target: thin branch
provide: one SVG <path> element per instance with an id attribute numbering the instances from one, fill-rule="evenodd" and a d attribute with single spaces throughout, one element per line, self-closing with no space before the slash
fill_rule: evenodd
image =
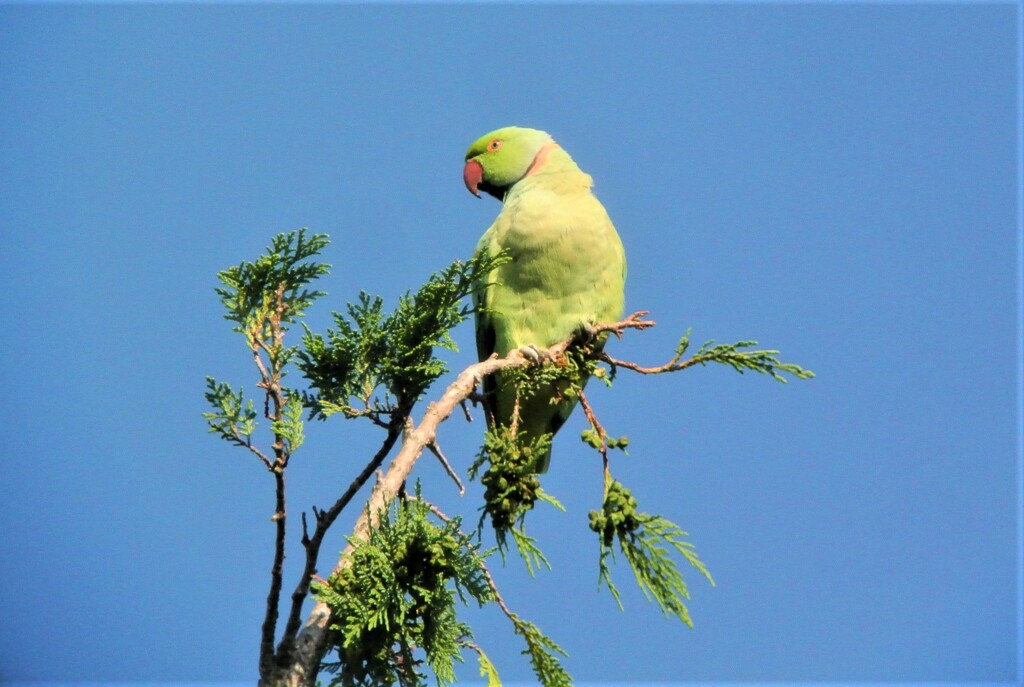
<path id="1" fill-rule="evenodd" d="M 450 523 L 452 519 L 434 504 L 421 497 L 413 495 L 406 495 L 405 499 L 409 501 L 416 501 L 425 504 L 432 513 L 445 523 Z M 459 535 L 468 536 L 460 530 L 459 530 Z"/>
<path id="2" fill-rule="evenodd" d="M 342 409 L 342 411 L 346 418 L 355 419 L 353 418 L 367 417 L 376 425 L 383 428 L 387 428 L 389 424 L 381 419 L 381 415 L 389 415 L 395 412 L 391 409 L 386 409 L 382 410 L 367 408 L 359 410 L 347 407 Z"/>
<path id="3" fill-rule="evenodd" d="M 452 467 L 442 452 L 438 444 L 435 439 L 426 446 L 438 459 L 451 479 L 455 482 L 459 490 L 460 497 L 465 494 L 465 488 L 458 475 Z"/>
<path id="4" fill-rule="evenodd" d="M 584 411 L 587 421 L 598 434 L 604 445 L 606 450 L 607 444 L 606 440 L 608 436 L 606 431 L 596 417 L 582 389 L 579 389 L 578 394 L 581 405 Z"/>
<path id="5" fill-rule="evenodd" d="M 627 317 L 619 322 L 615 323 L 600 324 L 593 327 L 590 333 L 597 334 L 607 331 L 614 333 L 617 338 L 621 339 L 622 335 L 626 329 L 631 329 L 644 330 L 648 328 L 656 326 L 656 322 L 652 320 L 646 320 L 643 318 L 650 314 L 649 311 L 637 311 Z"/>
<path id="6" fill-rule="evenodd" d="M 296 650 L 301 657 L 301 638 L 296 639 L 301 625 L 301 617 L 302 605 L 308 595 L 310 584 L 317 569 L 317 562 L 324 537 L 339 515 L 380 466 L 401 435 L 404 422 L 399 415 L 395 415 L 389 428 L 389 432 L 378 451 L 338 500 L 326 512 L 313 507 L 316 525 L 312 536 L 307 536 L 305 530 L 305 519 L 303 515 L 304 530 L 303 541 L 306 551 L 306 558 L 303 572 L 293 593 L 290 611 L 282 639 L 278 646 L 278 666 L 287 666 L 293 659 L 291 653 Z M 317 665 L 311 665 L 312 675 L 315 679 Z"/>
<path id="7" fill-rule="evenodd" d="M 481 656 L 486 656 L 481 647 L 476 643 L 470 640 L 464 639 L 460 639 L 460 645 L 465 647 L 474 651 Z"/>
<path id="8" fill-rule="evenodd" d="M 279 614 L 281 590 L 283 585 L 283 568 L 286 544 L 286 507 L 285 470 L 290 456 L 283 437 L 275 432 L 272 447 L 276 456 L 273 463 L 261 452 L 250 445 L 250 449 L 258 455 L 273 473 L 275 481 L 275 512 L 272 519 L 275 524 L 275 551 L 271 574 L 271 583 L 267 598 L 265 615 L 261 633 L 260 658 L 260 675 L 269 674 L 276 661 L 274 644 Z M 265 415 L 274 422 L 282 420 L 282 409 L 284 402 L 280 381 L 281 375 L 280 363 L 267 348 L 262 335 L 264 323 L 260 323 L 259 332 L 255 331 L 253 340 L 259 345 L 253 347 L 254 359 L 262 378 L 260 385 L 265 389 Z M 285 308 L 283 297 L 285 286 L 283 281 L 276 290 L 277 307 L 268 319 L 276 348 L 280 350 L 284 334 L 281 321 Z M 267 351 L 271 366 L 269 372 L 259 352 L 260 346 Z M 269 414 L 268 399 L 273 401 L 273 415 Z"/>
<path id="9" fill-rule="evenodd" d="M 283 469 L 274 470 L 276 493 L 276 509 L 272 519 L 276 524 L 275 541 L 275 553 L 271 573 L 271 584 L 267 599 L 265 618 L 262 627 L 259 665 L 261 675 L 269 673 L 275 661 L 274 645 L 283 578 L 283 564 L 285 556 L 286 529 L 285 514 L 285 477 Z"/>
<path id="10" fill-rule="evenodd" d="M 480 381 L 487 376 L 503 370 L 528 367 L 536 364 L 516 349 L 503 358 L 493 357 L 465 368 L 446 389 L 438 401 L 429 405 L 418 426 L 404 426 L 407 414 L 391 424 L 386 449 L 390 448 L 405 429 L 402 446 L 385 473 L 375 485 L 365 508 L 356 523 L 352 534 L 334 569 L 338 573 L 351 563 L 350 555 L 359 541 L 365 541 L 391 502 L 399 493 L 418 459 L 434 440 L 438 426 L 447 419 L 462 402 L 472 397 Z M 295 637 L 292 655 L 281 660 L 280 683 L 296 687 L 313 684 L 327 647 L 325 641 L 330 620 L 330 609 L 322 600 L 315 605 L 301 630 Z M 654 321 L 644 319 L 648 311 L 639 311 L 616 323 L 602 323 L 589 328 L 588 333 L 594 336 L 609 331 L 619 337 L 628 329 L 644 330 L 655 325 Z M 575 340 L 573 336 L 546 349 L 545 364 L 558 363 Z M 314 571 L 307 562 L 307 571 L 293 598 L 293 618 L 308 588 L 308 583 Z M 489 573 L 485 569 L 499 606 L 516 623 L 521 622 L 500 597 Z M 382 449 L 360 477 L 360 487 L 387 453 Z M 608 362 L 635 369 L 608 356 Z M 346 504 L 351 497 L 348 493 L 342 499 Z M 293 628 L 293 619 L 289 618 L 289 629 Z M 690 366 L 701 361 L 695 360 L 685 365 Z M 293 635 L 286 632 L 286 641 Z"/>
<path id="11" fill-rule="evenodd" d="M 242 438 L 239 434 L 235 433 L 235 440 L 237 444 L 245 447 L 260 459 L 268 470 L 273 471 L 274 467 L 273 464 L 259 448 L 252 445 L 251 441 Z"/>
<path id="12" fill-rule="evenodd" d="M 265 389 L 271 380 L 271 376 L 260 354 L 260 348 L 269 351 L 262 339 L 261 327 L 254 326 L 251 335 L 252 340 L 255 344 L 252 348 L 254 363 L 260 372 L 261 378 L 261 383 L 257 385 Z"/>
<path id="13" fill-rule="evenodd" d="M 389 436 L 391 445 L 405 429 L 402 447 L 383 476 L 375 485 L 365 509 L 357 521 L 353 532 L 333 571 L 337 573 L 350 563 L 350 554 L 358 541 L 367 540 L 370 529 L 377 525 L 380 515 L 397 495 L 416 462 L 436 433 L 437 427 L 451 415 L 462 400 L 466 399 L 484 377 L 502 370 L 529 366 L 535 364 L 516 349 L 504 358 L 493 357 L 467 367 L 446 390 L 438 401 L 429 405 L 417 427 L 405 427 L 405 421 L 397 422 Z M 321 600 L 313 608 L 302 629 L 295 638 L 292 658 L 285 667 L 287 673 L 282 684 L 295 686 L 313 684 L 321 660 L 326 650 L 325 641 L 330 618 L 330 608 Z M 553 360 L 561 357 L 572 342 L 571 338 L 553 345 L 548 351 Z M 293 603 L 301 604 L 301 599 L 293 595 Z M 308 576 L 302 582 L 308 590 Z"/>
<path id="14" fill-rule="evenodd" d="M 251 334 L 251 338 L 254 343 L 252 350 L 254 363 L 260 373 L 261 381 L 256 384 L 257 388 L 262 388 L 266 392 L 264 396 L 264 417 L 271 420 L 270 407 L 270 400 L 271 396 L 269 392 L 271 381 L 271 375 L 264 362 L 260 353 L 260 347 L 267 349 L 262 340 L 261 323 L 259 327 L 254 326 Z"/>
<path id="15" fill-rule="evenodd" d="M 648 367 L 631 362 L 618 360 L 604 352 L 598 358 L 615 367 L 622 367 L 643 374 L 660 374 L 680 371 L 696 365 L 705 365 L 709 363 L 717 363 L 729 365 L 738 372 L 742 373 L 747 370 L 768 375 L 783 383 L 787 381 L 782 373 L 786 373 L 800 379 L 814 378 L 814 373 L 795 364 L 782 362 L 777 357 L 779 350 L 745 350 L 758 343 L 754 341 L 743 341 L 732 344 L 723 344 L 712 346 L 713 341 L 706 342 L 694 356 L 680 362 L 689 344 L 689 332 L 681 340 L 674 355 L 664 365 Z"/>
<path id="16" fill-rule="evenodd" d="M 489 569 L 485 563 L 481 562 L 481 566 L 495 600 L 504 613 L 513 623 L 518 624 L 519 616 L 510 609 L 501 595 L 499 590 Z"/>
<path id="17" fill-rule="evenodd" d="M 288 306 L 284 299 L 284 295 L 286 287 L 286 283 L 281 281 L 276 291 L 276 308 L 270 319 L 274 340 L 275 347 L 279 349 L 283 344 L 285 331 L 282 325 L 283 319 Z"/>
<path id="18" fill-rule="evenodd" d="M 608 436 L 606 431 L 597 418 L 582 389 L 579 392 L 580 403 L 583 408 L 586 418 L 593 430 L 597 432 L 602 444 L 599 449 L 602 459 L 602 463 L 604 479 L 604 493 L 607 497 L 607 491 L 611 482 L 610 463 L 608 453 Z"/>
<path id="19" fill-rule="evenodd" d="M 679 362 L 679 356 L 675 356 L 665 364 L 658 366 L 646 367 L 632 362 L 619 360 L 606 353 L 602 353 L 600 359 L 605 361 L 615 366 L 631 370 L 645 375 L 656 374 L 679 371 L 700 363 L 710 361 L 714 357 L 706 355 L 696 355 L 682 362 Z"/>

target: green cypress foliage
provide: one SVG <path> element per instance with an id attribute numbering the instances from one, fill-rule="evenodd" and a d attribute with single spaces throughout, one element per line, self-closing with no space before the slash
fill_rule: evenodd
<path id="1" fill-rule="evenodd" d="M 456 618 L 456 598 L 465 603 L 470 598 L 483 605 L 494 599 L 478 545 L 459 530 L 459 518 L 437 521 L 428 503 L 418 498 L 396 501 L 365 541 L 358 542 L 347 565 L 323 582 L 313 583 L 316 595 L 333 609 L 330 642 L 336 649 L 338 661 L 331 666 L 337 671 L 331 685 L 343 686 L 400 684 L 407 687 L 426 683 L 420 666 L 429 666 L 440 686 L 454 682 L 454 662 L 463 660 L 461 651 L 473 638 L 469 627 Z"/>
<path id="2" fill-rule="evenodd" d="M 292 660 L 301 611 L 326 531 L 378 468 L 411 422 L 413 407 L 448 368 L 436 351 L 457 349 L 449 332 L 474 312 L 466 302 L 507 255 L 457 261 L 430 277 L 417 291 L 404 293 L 389 313 L 382 298 L 361 292 L 324 333 L 313 332 L 301 321 L 305 310 L 324 294 L 313 286 L 330 268 L 317 260 L 330 239 L 301 230 L 276 236 L 263 256 L 220 272 L 217 293 L 258 370 L 259 403 L 228 384 L 208 376 L 204 395 L 211 409 L 204 414 L 211 433 L 256 455 L 276 479 L 276 548 L 260 650 L 261 680 L 271 685 Z M 560 662 L 566 654 L 551 638 L 507 607 L 484 560 L 496 549 L 504 558 L 509 535 L 531 573 L 549 565 L 535 538 L 525 533 L 525 518 L 539 500 L 563 508 L 542 487 L 534 466 L 550 445 L 550 435 L 526 440 L 511 427 L 494 427 L 485 433 L 480 451 L 467 472 L 486 487 L 481 518 L 474 538 L 462 532 L 459 517 L 447 517 L 420 496 L 404 496 L 404 490 L 377 518 L 366 539 L 352 539 L 353 550 L 330 578 L 312 583 L 312 592 L 332 609 L 325 669 L 333 674 L 331 685 L 346 687 L 386 685 L 421 686 L 431 673 L 439 686 L 451 684 L 465 648 L 475 652 L 488 687 L 500 687 L 499 672 L 457 614 L 459 603 L 497 604 L 526 644 L 523 651 L 544 687 L 566 687 L 572 680 Z M 514 384 L 521 399 L 544 393 L 556 403 L 567 398 L 580 400 L 589 427 L 580 438 L 601 454 L 604 484 L 600 508 L 590 512 L 590 529 L 599 536 L 599 585 L 606 585 L 621 607 L 620 593 L 610 578 L 616 548 L 627 561 L 642 592 L 666 614 L 693 626 L 686 602 L 691 598 L 678 563 L 685 562 L 715 584 L 683 530 L 662 516 L 640 512 L 632 492 L 612 477 L 609 449 L 627 450 L 628 438 L 609 436 L 581 391 L 585 379 L 594 376 L 610 386 L 621 367 L 645 374 L 658 374 L 717 363 L 786 381 L 785 375 L 806 380 L 814 373 L 780 359 L 776 350 L 752 350 L 756 342 L 706 343 L 684 360 L 691 341 L 686 332 L 666 365 L 647 368 L 596 351 L 609 335 L 605 330 L 594 339 L 584 332 L 559 360 L 542 359 L 534 366 L 505 368 L 502 383 Z M 350 487 L 330 509 L 313 508 L 314 529 L 311 535 L 303 513 L 301 542 L 306 550 L 306 572 L 292 596 L 292 608 L 281 643 L 275 647 L 285 548 L 285 469 L 305 438 L 303 414 L 315 419 L 364 417 L 386 430 L 387 438 Z M 270 422 L 271 451 L 254 443 L 258 413 Z M 301 346 L 286 346 L 285 335 L 293 323 L 303 323 Z M 491 524 L 497 547 L 482 551 L 483 522 Z M 306 383 L 287 389 L 281 380 L 296 367 Z M 642 329 L 654 325 L 637 314 L 618 326 Z"/>
<path id="3" fill-rule="evenodd" d="M 382 298 L 361 292 L 356 303 L 347 305 L 347 314 L 333 313 L 334 325 L 324 335 L 305 330 L 303 349 L 298 355 L 298 366 L 309 381 L 312 391 L 303 397 L 313 416 L 323 419 L 339 411 L 348 417 L 368 416 L 377 419 L 414 404 L 434 381 L 448 371 L 445 362 L 434 355 L 435 349 L 458 350 L 449 332 L 474 311 L 463 301 L 472 294 L 487 273 L 506 260 L 504 256 L 493 258 L 478 256 L 466 262 L 456 262 L 432 276 L 418 291 L 401 295 L 397 308 L 391 313 L 385 313 Z"/>
<path id="4" fill-rule="evenodd" d="M 601 509 L 589 512 L 590 528 L 600 537 L 599 583 L 605 583 L 622 609 L 620 594 L 611 579 L 609 560 L 613 555 L 613 545 L 617 541 L 622 553 L 631 567 L 638 584 L 646 597 L 655 602 L 666 616 L 674 616 L 692 628 L 693 624 L 685 602 L 691 598 L 681 573 L 672 556 L 673 551 L 681 555 L 714 586 L 714 581 L 690 542 L 683 538 L 688 535 L 676 525 L 661 516 L 638 512 L 636 500 L 628 489 L 615 480 L 610 481 Z"/>

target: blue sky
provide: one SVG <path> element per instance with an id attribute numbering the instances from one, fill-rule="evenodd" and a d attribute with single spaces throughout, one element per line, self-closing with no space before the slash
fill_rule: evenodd
<path id="1" fill-rule="evenodd" d="M 787 386 L 710 367 L 650 380 L 623 375 L 614 389 L 591 394 L 605 425 L 631 438 L 630 455 L 613 468 L 647 511 L 662 513 L 688 530 L 719 586 L 689 576 L 695 630 L 666 619 L 635 590 L 627 567 L 615 569 L 627 612 L 597 590 L 597 548 L 585 516 L 599 502 L 600 466 L 575 436 L 584 424 L 577 416 L 559 436 L 545 487 L 568 507 L 567 515 L 539 508 L 530 524 L 555 568 L 532 581 L 515 561 L 497 572 L 506 600 L 569 650 L 568 670 L 582 681 L 1019 681 L 1019 577 L 1018 4 L 907 4 L 568 6 L 0 6 L 0 257 L 6 325 L 0 332 L 6 379 L 0 605 L 0 680 L 253 680 L 271 553 L 272 480 L 251 458 L 204 433 L 202 390 L 206 374 L 253 388 L 254 373 L 213 292 L 216 271 L 258 254 L 275 233 L 303 226 L 330 233 L 328 295 L 309 314 L 315 330 L 362 289 L 393 299 L 454 259 L 467 257 L 500 206 L 468 195 L 459 176 L 467 144 L 490 129 L 514 123 L 549 130 L 592 177 L 627 247 L 627 309 L 650 309 L 660 326 L 613 345 L 616 357 L 660 363 L 689 326 L 696 341 L 757 339 L 819 375 Z M 292 508 L 329 504 L 376 444 L 373 429 L 337 420 L 314 426 L 290 473 Z M 506 679 L 527 679 L 530 671 L 504 618 L 489 610 L 466 615 Z M 476 513 L 478 489 L 459 500 L 434 460 L 417 469 L 426 493 L 450 512 Z M 441 436 L 449 458 L 463 469 L 471 461 L 482 425 L 452 422 Z M 461 327 L 452 368 L 473 361 L 471 327 Z M 346 513 L 324 550 L 327 569 L 355 515 Z M 299 550 L 291 546 L 286 585 L 298 574 Z"/>

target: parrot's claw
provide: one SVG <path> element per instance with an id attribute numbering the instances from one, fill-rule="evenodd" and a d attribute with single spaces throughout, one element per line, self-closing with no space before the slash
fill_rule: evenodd
<path id="1" fill-rule="evenodd" d="M 534 344 L 529 344 L 518 348 L 519 352 L 525 357 L 539 367 L 543 361 L 550 360 L 550 355 L 547 350 L 538 349 Z"/>
<path id="2" fill-rule="evenodd" d="M 582 324 L 575 333 L 575 337 L 579 344 L 588 345 L 596 340 L 599 334 L 598 329 L 588 324 Z"/>

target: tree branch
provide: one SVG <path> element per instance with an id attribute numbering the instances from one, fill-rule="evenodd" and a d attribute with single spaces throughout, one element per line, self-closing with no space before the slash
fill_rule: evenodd
<path id="1" fill-rule="evenodd" d="M 285 514 L 285 478 L 283 469 L 274 469 L 273 473 L 275 478 L 276 494 L 276 509 L 272 519 L 276 523 L 275 542 L 275 552 L 271 574 L 271 584 L 267 599 L 266 612 L 261 634 L 260 657 L 259 661 L 261 674 L 267 673 L 271 670 L 275 660 L 274 645 L 277 622 L 279 615 L 280 596 L 283 583 L 283 564 L 285 556 L 286 531 Z"/>
<path id="2" fill-rule="evenodd" d="M 474 390 L 481 379 L 502 370 L 530 366 L 536 364 L 516 349 L 504 358 L 493 357 L 467 367 L 445 391 L 439 400 L 429 404 L 419 425 L 407 430 L 402 446 L 383 477 L 375 484 L 366 508 L 357 521 L 349 542 L 333 571 L 338 572 L 347 566 L 356 541 L 366 540 L 372 527 L 377 525 L 380 515 L 397 495 L 419 457 L 434 439 L 437 429 Z M 276 684 L 285 684 L 291 687 L 312 686 L 315 682 L 320 663 L 326 650 L 325 640 L 330 620 L 330 610 L 324 602 L 317 602 L 301 631 L 296 635 L 291 659 Z M 553 361 L 560 358 L 575 339 L 571 337 L 546 350 Z M 616 323 L 595 328 L 597 332 L 612 331 L 620 325 L 624 328 L 637 327 L 632 324 Z M 389 434 L 392 444 L 402 432 L 402 421 L 395 428 L 393 437 Z"/>
<path id="3" fill-rule="evenodd" d="M 402 446 L 385 473 L 377 481 L 333 572 L 338 573 L 350 564 L 350 555 L 359 541 L 365 541 L 391 502 L 401 491 L 423 451 L 434 444 L 438 427 L 466 400 L 472 398 L 481 379 L 503 370 L 533 366 L 537 363 L 518 350 L 514 350 L 503 358 L 493 357 L 465 368 L 437 401 L 429 404 L 419 424 L 413 425 L 408 411 L 394 414 L 385 444 L 349 490 L 323 518 L 317 517 L 317 531 L 311 540 L 319 543 L 323 532 L 358 489 L 381 463 L 399 436 L 404 436 Z M 264 685 L 287 685 L 291 687 L 313 687 L 321 661 L 327 649 L 325 640 L 330 622 L 330 609 L 324 602 L 317 602 L 301 630 L 295 637 L 293 649 L 286 654 L 279 650 L 280 670 L 272 679 L 266 675 L 260 682 Z M 609 331 L 619 337 L 628 329 L 644 330 L 655 325 L 654 321 L 645 319 L 647 311 L 639 311 L 616 323 L 604 323 L 588 328 L 587 333 L 593 337 Z M 700 354 L 679 364 L 680 353 L 662 368 L 645 368 L 603 355 L 602 360 L 647 374 L 674 371 L 716 358 Z M 307 571 L 293 597 L 292 616 L 289 620 L 289 630 L 297 625 L 297 614 L 316 568 L 311 566 L 307 550 Z M 540 353 L 545 364 L 558 364 L 577 337 L 572 336 Z M 488 572 L 488 576 L 500 607 L 516 623 L 519 619 L 503 602 Z M 596 430 L 599 426 L 586 400 L 583 406 Z M 286 631 L 285 642 L 293 635 Z"/>
<path id="4" fill-rule="evenodd" d="M 602 353 L 601 359 L 612 365 L 630 370 L 647 375 L 679 371 L 703 362 L 707 362 L 713 358 L 711 356 L 701 355 L 694 356 L 682 362 L 676 357 L 672 359 L 663 365 L 647 367 L 628 361 L 624 361 L 614 358 L 606 353 Z"/>
<path id="5" fill-rule="evenodd" d="M 313 508 L 316 525 L 312 536 L 307 536 L 304 530 L 303 543 L 306 549 L 306 559 L 303 572 L 293 593 L 289 616 L 282 639 L 278 646 L 278 667 L 285 668 L 295 659 L 296 647 L 302 642 L 301 638 L 295 639 L 301 625 L 301 614 L 302 606 L 309 593 L 309 588 L 317 569 L 317 562 L 324 537 L 339 515 L 380 466 L 402 433 L 404 422 L 402 415 L 395 413 L 389 426 L 389 431 L 379 450 L 342 495 L 326 512 Z M 312 674 L 315 679 L 317 664 Z"/>
<path id="6" fill-rule="evenodd" d="M 241 435 L 236 432 L 234 436 L 234 440 L 237 445 L 242 446 L 246 448 L 260 459 L 261 461 L 270 472 L 274 470 L 273 464 L 260 449 L 252 445 L 250 440 L 247 438 L 243 439 Z"/>
<path id="7" fill-rule="evenodd" d="M 441 450 L 436 440 L 427 444 L 427 448 L 436 456 L 448 475 L 455 483 L 459 490 L 460 497 L 465 494 L 465 488 L 456 471 L 454 470 Z"/>
<path id="8" fill-rule="evenodd" d="M 580 389 L 579 394 L 580 402 L 585 414 L 586 419 L 597 434 L 601 442 L 599 452 L 602 458 L 602 466 L 604 478 L 604 491 L 606 495 L 611 480 L 610 463 L 608 453 L 608 434 L 597 418 L 582 389 Z"/>
<path id="9" fill-rule="evenodd" d="M 249 445 L 250 449 L 260 457 L 274 475 L 275 483 L 275 512 L 272 518 L 275 524 L 275 551 L 271 573 L 271 583 L 267 598 L 265 618 L 262 626 L 259 664 L 261 674 L 269 674 L 276 662 L 275 651 L 275 638 L 280 606 L 286 543 L 286 501 L 285 472 L 290 454 L 282 435 L 275 432 L 272 448 L 276 457 L 272 463 L 261 451 Z M 254 327 L 253 338 L 257 345 L 253 347 L 254 360 L 263 379 L 259 384 L 265 391 L 265 415 L 273 422 L 280 422 L 283 417 L 284 396 L 281 384 L 281 362 L 267 345 L 263 337 L 264 324 L 260 323 L 258 331 Z M 275 308 L 268 318 L 274 350 L 280 352 L 285 334 L 282 322 L 286 307 L 284 300 L 285 283 L 281 281 L 275 292 Z M 266 367 L 259 352 L 260 348 L 266 350 L 270 363 L 270 370 Z M 273 403 L 273 415 L 268 413 L 269 409 L 267 399 Z"/>

